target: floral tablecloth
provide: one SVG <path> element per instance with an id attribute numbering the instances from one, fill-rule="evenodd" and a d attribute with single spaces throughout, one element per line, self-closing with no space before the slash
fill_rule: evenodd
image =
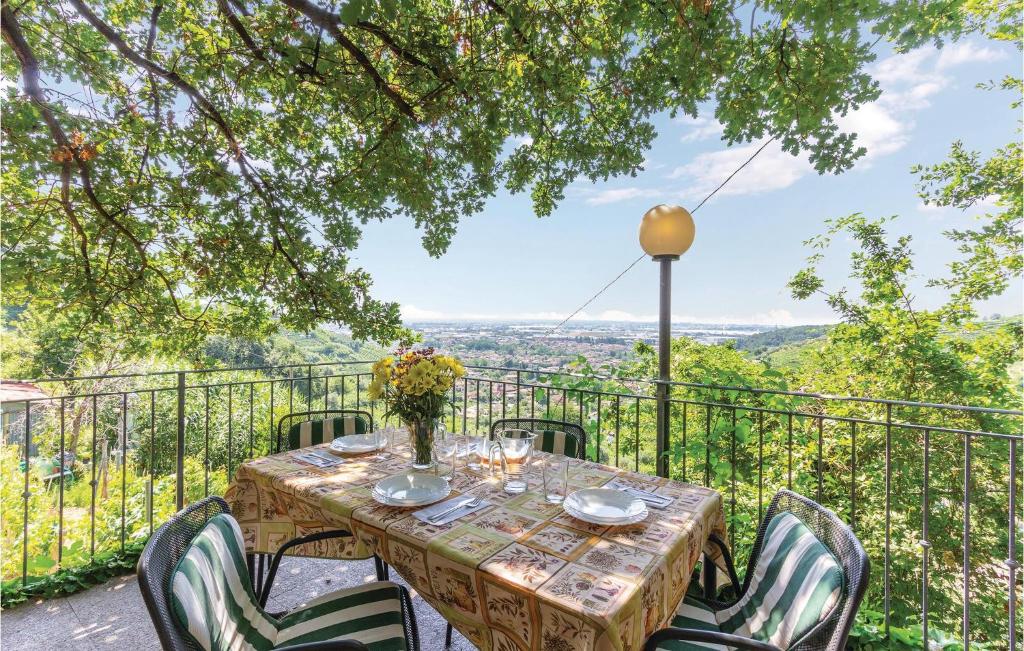
<path id="1" fill-rule="evenodd" d="M 341 466 L 322 469 L 296 458 L 305 451 L 286 452 L 242 464 L 225 498 L 240 523 L 249 552 L 273 552 L 282 543 L 297 536 L 333 528 L 349 529 L 356 537 L 322 542 L 296 549 L 303 555 L 338 558 L 365 558 L 375 551 L 468 639 L 480 649 L 639 649 L 647 635 L 667 624 L 687 588 L 693 570 L 711 533 L 725 537 L 722 495 L 710 489 L 621 470 L 588 461 L 572 461 L 569 488 L 602 486 L 614 478 L 675 499 L 666 510 L 651 509 L 646 521 L 629 527 L 601 527 L 577 520 L 543 500 L 536 460 L 526 493 L 514 496 L 503 493 L 499 479 L 485 469 L 475 472 L 461 467 L 452 484 L 454 494 L 468 494 L 485 498 L 493 506 L 446 525 L 428 525 L 411 516 L 414 509 L 384 506 L 374 501 L 370 493 L 377 480 L 410 469 L 408 444 L 403 441 L 389 453 L 351 458 Z"/>

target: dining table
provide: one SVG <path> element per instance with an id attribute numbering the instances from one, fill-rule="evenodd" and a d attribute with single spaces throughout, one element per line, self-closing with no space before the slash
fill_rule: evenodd
<path id="1" fill-rule="evenodd" d="M 595 525 L 570 516 L 561 506 L 545 500 L 539 463 L 547 453 L 538 451 L 527 475 L 527 492 L 510 495 L 503 490 L 500 471 L 483 464 L 477 470 L 460 463 L 450 482 L 452 496 L 480 497 L 478 510 L 445 524 L 434 524 L 414 515 L 424 507 L 396 507 L 379 503 L 373 496 L 374 485 L 389 476 L 412 472 L 408 433 L 398 430 L 385 450 L 341 458 L 334 466 L 317 463 L 310 452 L 330 459 L 328 444 L 284 452 L 250 460 L 240 465 L 225 497 L 240 525 L 248 553 L 274 553 L 281 544 L 298 536 L 342 528 L 353 536 L 321 540 L 289 550 L 296 555 L 340 559 L 370 558 L 375 553 L 477 648 L 488 650 L 640 649 L 650 633 L 669 624 L 688 587 L 701 554 L 720 564 L 720 549 L 707 541 L 712 534 L 726 540 L 723 498 L 716 490 L 585 460 L 570 460 L 567 491 L 603 486 L 630 487 L 668 497 L 642 521 L 628 526 Z"/>

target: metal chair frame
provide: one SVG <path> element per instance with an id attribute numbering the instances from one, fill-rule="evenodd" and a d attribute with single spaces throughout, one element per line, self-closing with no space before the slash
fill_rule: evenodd
<path id="1" fill-rule="evenodd" d="M 787 651 L 840 651 L 844 649 L 858 609 L 867 587 L 869 574 L 869 560 L 863 547 L 850 528 L 834 513 L 816 502 L 784 488 L 774 496 L 760 524 L 743 581 L 739 581 L 732 557 L 725 542 L 713 535 L 710 541 L 723 552 L 736 598 L 725 603 L 706 598 L 702 601 L 714 610 L 730 607 L 739 601 L 750 587 L 751 580 L 765 540 L 768 525 L 779 512 L 787 511 L 799 518 L 832 553 L 841 565 L 844 576 L 844 591 L 839 602 L 828 616 L 788 647 Z M 654 633 L 645 643 L 644 651 L 655 651 L 659 644 L 672 640 L 704 642 L 753 651 L 780 651 L 774 645 L 745 637 L 712 631 L 669 627 Z"/>
<path id="2" fill-rule="evenodd" d="M 171 599 L 171 582 L 175 569 L 195 538 L 215 515 L 232 513 L 223 498 L 212 496 L 186 507 L 155 532 L 141 554 L 138 565 L 138 578 L 141 592 L 157 632 L 162 648 L 168 651 L 196 651 L 200 649 L 191 636 L 181 628 L 174 616 Z M 256 595 L 261 608 L 265 606 L 281 559 L 287 547 L 332 537 L 335 531 L 318 533 L 289 541 L 274 556 L 267 579 Z M 330 640 L 289 646 L 288 650 L 303 651 L 363 651 L 369 648 L 356 640 Z M 418 631 L 409 591 L 404 586 L 400 586 L 403 619 L 406 623 L 406 642 L 409 650 L 419 651 Z"/>
<path id="3" fill-rule="evenodd" d="M 495 421 L 492 425 L 490 431 L 490 437 L 492 441 L 497 433 L 511 429 L 519 429 L 535 431 L 549 430 L 562 432 L 576 439 L 577 445 L 577 458 L 585 461 L 587 450 L 586 431 L 581 425 L 566 421 L 535 418 L 506 418 Z"/>
<path id="4" fill-rule="evenodd" d="M 368 412 L 363 410 L 349 409 L 329 409 L 327 410 L 316 410 L 300 412 L 295 412 L 287 414 L 278 421 L 276 436 L 275 453 L 283 451 L 282 446 L 284 426 L 285 422 L 302 417 L 309 421 L 320 420 L 327 420 L 329 415 L 333 417 L 344 416 L 358 416 L 364 418 L 368 425 L 368 432 L 374 432 L 374 424 L 372 415 Z M 289 428 L 295 424 L 293 422 L 289 422 Z M 316 416 L 322 416 L 318 420 Z"/>

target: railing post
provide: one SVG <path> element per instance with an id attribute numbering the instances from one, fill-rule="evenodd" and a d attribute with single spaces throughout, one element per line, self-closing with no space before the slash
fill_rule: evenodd
<path id="1" fill-rule="evenodd" d="M 185 445 L 185 409 L 186 387 L 186 373 L 179 371 L 177 375 L 177 434 L 176 457 L 176 507 L 179 511 L 184 508 L 184 467 Z"/>
<path id="2" fill-rule="evenodd" d="M 521 373 L 518 369 L 516 372 L 516 404 L 515 413 L 517 420 L 520 416 L 520 395 L 521 377 Z"/>

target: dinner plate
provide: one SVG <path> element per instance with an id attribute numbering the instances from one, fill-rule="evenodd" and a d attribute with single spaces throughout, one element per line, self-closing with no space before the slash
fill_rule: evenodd
<path id="1" fill-rule="evenodd" d="M 380 503 L 392 506 L 420 506 L 436 502 L 447 497 L 451 490 L 448 481 L 435 475 L 411 472 L 384 478 L 377 483 L 372 492 L 374 499 Z"/>
<path id="2" fill-rule="evenodd" d="M 567 496 L 563 503 L 563 508 L 571 516 L 593 524 L 610 525 L 632 524 L 641 521 L 647 517 L 648 512 L 646 504 L 641 500 L 621 491 L 608 488 L 588 488 L 575 491 Z"/>
<path id="3" fill-rule="evenodd" d="M 627 526 L 636 524 L 642 522 L 647 519 L 649 512 L 646 508 L 632 517 L 611 521 L 597 520 L 568 506 L 563 503 L 563 510 L 572 517 L 581 521 L 600 526 Z"/>
<path id="4" fill-rule="evenodd" d="M 379 450 L 386 446 L 387 440 L 385 436 L 378 436 L 374 434 L 354 434 L 339 437 L 334 439 L 330 445 L 330 449 L 334 452 L 353 454 L 365 453 Z"/>

